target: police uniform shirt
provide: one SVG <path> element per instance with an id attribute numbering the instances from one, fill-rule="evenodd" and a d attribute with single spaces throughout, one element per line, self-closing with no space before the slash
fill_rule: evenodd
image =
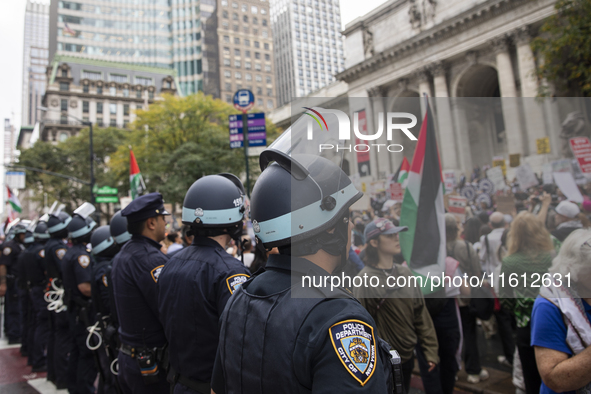
<path id="1" fill-rule="evenodd" d="M 31 284 L 28 273 L 32 265 L 35 264 L 35 257 L 32 251 L 36 244 L 34 243 L 28 245 L 22 252 L 18 257 L 17 268 L 18 284 L 21 289 L 28 289 Z"/>
<path id="2" fill-rule="evenodd" d="M 339 298 L 295 298 L 303 275 L 330 275 L 325 271 L 307 260 L 283 255 L 270 255 L 264 272 L 243 285 L 229 302 L 220 321 L 221 326 L 220 341 L 212 378 L 212 389 L 218 394 L 234 392 L 266 394 L 278 392 L 287 393 L 386 393 L 388 389 L 386 370 L 390 367 L 379 339 L 375 322 L 357 300 L 348 295 L 344 289 L 337 289 L 340 294 L 330 294 Z"/>
<path id="3" fill-rule="evenodd" d="M 193 243 L 179 252 L 164 267 L 158 283 L 159 291 L 159 310 L 169 344 L 171 364 L 177 373 L 187 378 L 206 382 L 210 381 L 219 338 L 219 319 L 228 300 L 237 287 L 249 279 L 250 273 L 241 262 L 227 253 L 216 241 L 206 237 L 195 236 Z"/>
<path id="4" fill-rule="evenodd" d="M 93 290 L 93 303 L 95 303 L 99 312 L 104 315 L 108 315 L 110 312 L 110 305 L 109 288 L 110 284 L 107 276 L 107 272 L 110 268 L 112 264 L 112 259 L 107 257 L 95 256 L 93 261 L 92 274 L 93 281 L 92 285 L 96 290 L 96 297 L 99 297 L 98 302 L 94 300 L 95 295 Z"/>
<path id="5" fill-rule="evenodd" d="M 41 286 L 45 285 L 45 245 L 39 242 L 35 242 L 24 252 L 31 257 L 27 259 L 25 268 L 27 279 L 31 286 Z"/>
<path id="6" fill-rule="evenodd" d="M 44 252 L 45 256 L 46 272 L 49 278 L 55 278 L 61 275 L 62 269 L 62 261 L 68 249 L 68 245 L 62 240 L 57 238 L 50 238 L 45 245 Z"/>
<path id="7" fill-rule="evenodd" d="M 24 246 L 14 239 L 4 243 L 2 247 L 2 254 L 0 257 L 0 265 L 5 265 L 7 268 L 7 275 L 17 275 L 17 267 L 18 258 L 21 253 L 24 249 Z"/>
<path id="8" fill-rule="evenodd" d="M 78 288 L 78 285 L 84 283 L 89 283 L 92 281 L 91 268 L 91 260 L 90 255 L 84 244 L 76 244 L 67 251 L 62 261 L 63 286 L 66 291 L 71 291 L 71 296 L 84 299 L 88 299 L 88 297 L 82 294 Z"/>
<path id="9" fill-rule="evenodd" d="M 126 243 L 115 257 L 113 262 L 111 275 L 116 307 L 120 326 L 119 330 L 121 342 L 133 346 L 162 347 L 166 342 L 163 326 L 160 322 L 158 311 L 158 301 L 157 284 L 160 273 L 168 259 L 160 250 L 161 246 L 158 242 L 141 235 L 133 235 L 130 241 Z"/>

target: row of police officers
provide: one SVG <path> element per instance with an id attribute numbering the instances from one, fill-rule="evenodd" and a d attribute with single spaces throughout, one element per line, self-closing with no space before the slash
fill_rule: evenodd
<path id="1" fill-rule="evenodd" d="M 113 217 L 110 225 L 97 228 L 91 217 L 93 207 L 85 203 L 71 217 L 63 212 L 52 213 L 45 223 L 49 240 L 35 239 L 30 254 L 37 267 L 35 280 L 31 277 L 30 297 L 40 314 L 50 312 L 45 324 L 40 316 L 36 326 L 49 328 L 35 336 L 32 347 L 47 348 L 48 379 L 74 393 L 95 393 L 94 382 L 99 373 L 99 393 L 308 393 L 350 392 L 385 393 L 401 387 L 393 380 L 390 347 L 376 335 L 375 321 L 347 289 L 303 286 L 302 277 L 324 277 L 338 271 L 346 263 L 350 239 L 349 207 L 362 196 L 339 167 L 324 158 L 306 155 L 291 155 L 270 148 L 261 155 L 262 172 L 252 191 L 250 214 L 259 249 L 279 248 L 279 254 L 271 255 L 265 268 L 252 274 L 240 261 L 226 253 L 226 245 L 241 238 L 246 207 L 244 187 L 236 176 L 226 173 L 201 177 L 187 190 L 182 209 L 182 219 L 194 236 L 193 243 L 170 258 L 160 251 L 168 213 L 158 192 L 140 196 Z M 66 236 L 73 242 L 70 248 L 65 243 Z"/>

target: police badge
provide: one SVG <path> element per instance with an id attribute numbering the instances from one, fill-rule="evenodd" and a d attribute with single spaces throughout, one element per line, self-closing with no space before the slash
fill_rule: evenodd
<path id="1" fill-rule="evenodd" d="M 66 249 L 62 248 L 59 249 L 55 251 L 57 257 L 58 257 L 61 261 L 66 253 Z"/>
<path id="2" fill-rule="evenodd" d="M 7 256 L 10 255 L 11 251 L 12 251 L 10 247 L 5 247 L 3 250 L 3 254 Z"/>
<path id="3" fill-rule="evenodd" d="M 231 294 L 239 288 L 239 286 L 246 282 L 249 278 L 249 276 L 245 274 L 238 274 L 228 277 L 226 280 L 228 288 Z"/>
<path id="4" fill-rule="evenodd" d="M 260 227 L 259 223 L 255 220 L 253 220 L 252 223 L 253 230 L 255 233 L 259 233 L 260 231 Z"/>
<path id="5" fill-rule="evenodd" d="M 151 275 L 154 281 L 155 282 L 157 283 L 159 276 L 164 265 L 161 265 L 156 267 L 151 271 Z"/>
<path id="6" fill-rule="evenodd" d="M 366 384 L 373 374 L 375 370 L 376 358 L 376 348 L 375 339 L 372 327 L 366 323 L 358 320 L 346 320 L 337 323 L 329 328 L 329 332 L 330 338 L 337 355 L 347 370 L 362 386 Z"/>
<path id="7" fill-rule="evenodd" d="M 81 255 L 78 257 L 78 261 L 80 265 L 82 268 L 86 268 L 89 266 L 90 262 L 90 260 L 89 256 L 85 255 Z"/>
<path id="8" fill-rule="evenodd" d="M 202 208 L 199 208 L 195 209 L 194 215 L 198 217 L 202 217 L 204 214 L 204 212 Z"/>

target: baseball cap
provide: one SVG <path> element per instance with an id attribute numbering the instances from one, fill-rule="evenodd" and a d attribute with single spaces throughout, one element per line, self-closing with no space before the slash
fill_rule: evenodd
<path id="1" fill-rule="evenodd" d="M 390 220 L 383 218 L 376 218 L 366 226 L 364 234 L 366 242 L 379 236 L 383 234 L 383 235 L 394 234 L 408 230 L 408 227 L 404 226 L 396 227 Z"/>
<path id="2" fill-rule="evenodd" d="M 557 213 L 568 218 L 573 219 L 580 213 L 580 211 L 579 207 L 575 204 L 569 201 L 563 201 L 558 204 L 558 205 L 555 210 L 556 212 Z"/>

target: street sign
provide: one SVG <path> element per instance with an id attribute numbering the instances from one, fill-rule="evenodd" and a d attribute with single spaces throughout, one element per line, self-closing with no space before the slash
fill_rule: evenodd
<path id="1" fill-rule="evenodd" d="M 254 106 L 254 94 L 249 90 L 245 89 L 241 89 L 236 92 L 233 99 L 233 104 L 236 109 L 245 113 L 249 110 Z"/>
<path id="2" fill-rule="evenodd" d="M 549 137 L 546 137 L 542 138 L 536 139 L 537 150 L 537 154 L 547 154 L 551 152 L 549 141 Z"/>
<path id="3" fill-rule="evenodd" d="M 591 143 L 587 137 L 576 137 L 570 139 L 570 145 L 573 153 L 579 164 L 581 171 L 584 175 L 591 175 Z"/>
<path id="4" fill-rule="evenodd" d="M 119 202 L 119 200 L 117 196 L 97 196 L 95 200 L 96 203 L 115 203 Z"/>
<path id="5" fill-rule="evenodd" d="M 118 189 L 107 186 L 103 186 L 103 187 L 97 189 L 95 193 L 97 194 L 101 194 L 106 195 L 104 194 L 111 195 L 115 194 L 114 195 L 118 194 Z"/>
<path id="6" fill-rule="evenodd" d="M 6 172 L 6 183 L 12 190 L 21 189 L 25 189 L 25 172 L 24 172 L 8 171 L 10 172 Z"/>
<path id="7" fill-rule="evenodd" d="M 251 113 L 247 114 L 248 120 L 248 142 L 249 147 L 266 146 L 266 136 L 265 113 Z M 239 148 L 243 147 L 244 136 L 243 133 L 243 124 L 242 115 L 229 115 L 230 145 L 231 148 Z"/>

